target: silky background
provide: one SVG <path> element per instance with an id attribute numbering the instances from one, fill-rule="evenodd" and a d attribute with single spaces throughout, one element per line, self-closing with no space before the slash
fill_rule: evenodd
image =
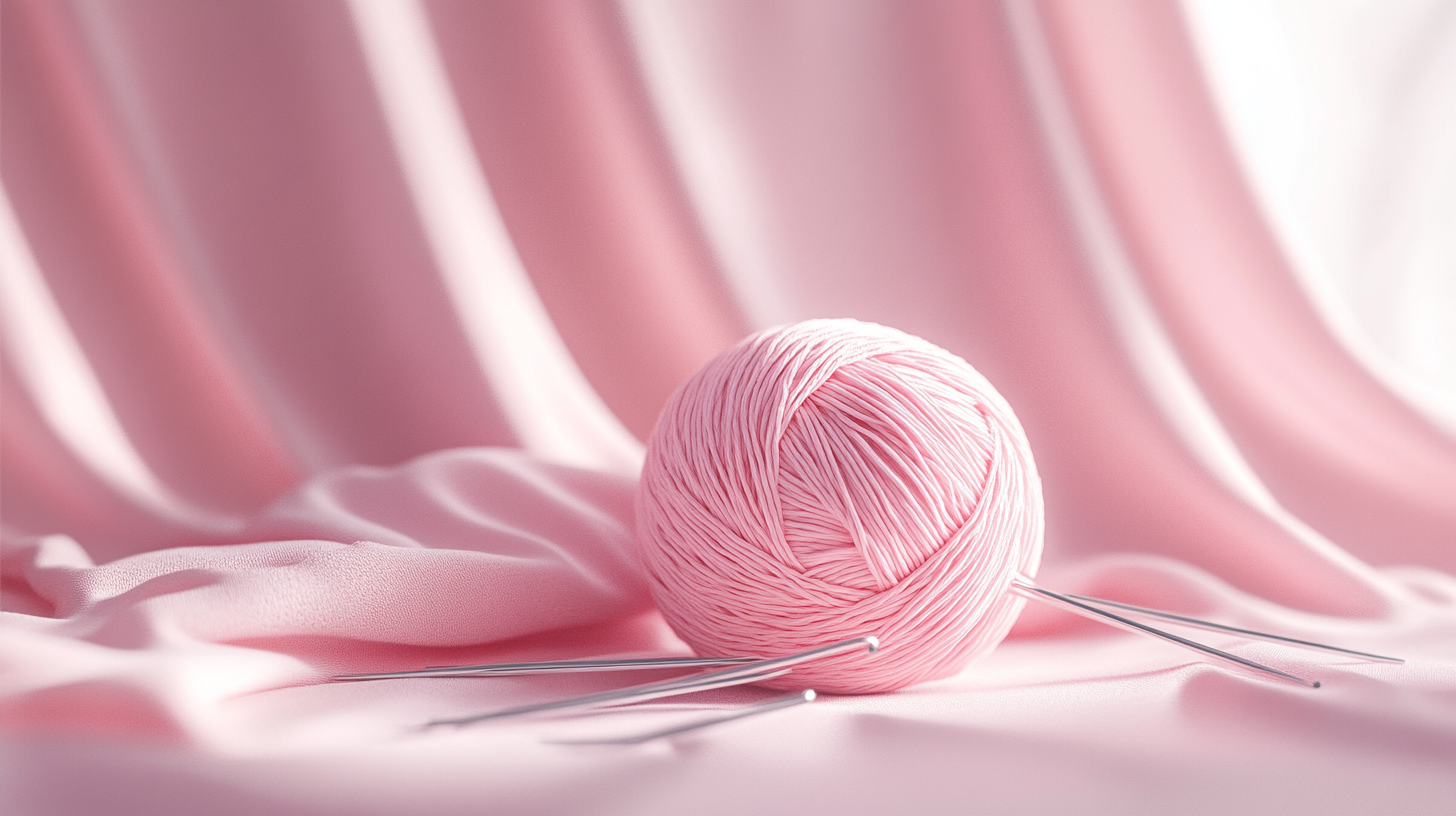
<path id="1" fill-rule="evenodd" d="M 0 807 L 6 814 L 771 813 L 1446 813 L 1456 798 L 1456 108 L 1456 4 L 1445 2 L 669 0 L 4 0 L 0 5 L 0 501 Z M 1212 637 L 1214 644 L 1325 682 L 1313 691 L 1234 676 L 1165 645 L 1030 608 L 1001 648 L 956 677 L 886 695 L 845 697 L 641 747 L 588 748 L 547 741 L 654 728 L 770 697 L 744 688 L 590 717 L 421 733 L 420 722 L 613 686 L 602 676 L 327 684 L 330 674 L 456 663 L 685 652 L 650 604 L 634 553 L 633 488 L 644 442 L 665 399 L 696 368 L 752 330 L 813 317 L 857 317 L 915 333 L 964 357 L 1001 389 L 1026 428 L 1044 484 L 1048 521 L 1042 584 L 1408 658 L 1404 666 L 1373 665 Z"/>

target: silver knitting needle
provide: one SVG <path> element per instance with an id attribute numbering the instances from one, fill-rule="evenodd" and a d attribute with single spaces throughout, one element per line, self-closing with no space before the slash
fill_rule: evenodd
<path id="1" fill-rule="evenodd" d="M 1248 670 L 1313 688 L 1319 688 L 1321 684 L 1212 647 L 1155 628 L 1129 619 L 1064 595 L 1018 580 L 1013 580 L 1010 590 L 1029 599 L 1040 601 L 1106 624 L 1153 636 L 1193 650 L 1242 670 Z"/>
<path id="2" fill-rule="evenodd" d="M 449 725 L 462 726 L 478 722 L 541 713 L 626 704 L 762 681 L 783 675 L 799 664 L 861 649 L 873 652 L 879 650 L 879 640 L 873 636 L 864 636 L 818 647 L 784 657 L 769 659 L 698 675 L 590 694 L 577 697 L 518 707 L 460 718 L 437 720 L 426 723 L 426 727 Z"/>
<path id="3" fill-rule="evenodd" d="M 1194 628 L 1210 631 L 1236 634 L 1249 639 L 1260 640 L 1314 650 L 1324 651 L 1381 663 L 1404 664 L 1404 659 L 1379 655 L 1303 640 L 1225 625 L 1145 607 L 1077 594 L 1067 593 L 1067 597 L 1102 606 L 1116 608 L 1139 614 L 1161 618 Z"/>
<path id="4" fill-rule="evenodd" d="M 443 677 L 502 676 L 609 671 L 643 670 L 665 668 L 704 667 L 747 664 L 760 659 L 755 657 L 674 657 L 669 658 L 611 659 L 595 659 L 430 667 L 414 670 L 336 675 L 330 679 L 338 681 L 355 681 L 423 677 Z"/>
<path id="5" fill-rule="evenodd" d="M 668 682 L 642 685 L 538 704 L 518 707 L 460 718 L 434 720 L 425 724 L 426 728 L 447 725 L 462 726 L 484 721 L 522 716 L 532 714 L 621 705 L 763 681 L 788 673 L 788 668 L 773 671 L 725 676 L 717 676 L 698 682 Z"/>
<path id="6" fill-rule="evenodd" d="M 570 745 L 634 745 L 715 725 L 812 702 L 818 697 L 813 689 L 809 689 L 760 704 L 737 710 L 729 714 L 650 732 L 623 737 L 567 740 L 547 740 L 547 744 Z"/>

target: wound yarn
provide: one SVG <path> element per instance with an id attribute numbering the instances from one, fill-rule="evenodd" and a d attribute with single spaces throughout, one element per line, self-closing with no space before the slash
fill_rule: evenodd
<path id="1" fill-rule="evenodd" d="M 700 654 L 780 656 L 851 637 L 876 634 L 883 644 L 879 653 L 846 655 L 811 663 L 764 685 L 842 693 L 881 692 L 951 675 L 1000 643 L 1024 604 L 1007 590 L 1015 576 L 1034 577 L 1042 549 L 1043 509 L 1040 482 L 1025 434 L 1004 398 L 964 360 L 922 339 L 883 326 L 847 319 L 810 321 L 757 333 L 718 356 L 686 382 L 668 401 L 648 445 L 637 501 L 640 553 L 654 599 L 676 633 Z"/>

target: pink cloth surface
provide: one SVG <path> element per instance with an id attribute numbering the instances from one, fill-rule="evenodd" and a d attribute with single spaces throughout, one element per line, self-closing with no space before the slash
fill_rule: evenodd
<path id="1" fill-rule="evenodd" d="M 1456 441 L 1371 376 L 1320 320 L 1246 182 L 1174 2 L 602 2 L 9 0 L 0 6 L 0 173 L 4 186 L 4 342 L 0 359 L 0 813 L 340 813 L 1447 813 L 1456 791 Z M 1005 395 L 1026 428 L 1046 490 L 1044 584 L 1405 658 L 1405 666 L 1373 665 L 1209 635 L 1212 643 L 1325 682 L 1313 691 L 1232 676 L 1170 647 L 1032 606 L 1000 648 L 959 675 L 892 694 L 845 697 L 637 747 L 569 747 L 548 740 L 630 733 L 769 698 L 764 689 L 722 691 L 585 718 L 421 731 L 422 722 L 620 685 L 622 675 L 326 683 L 331 674 L 475 662 L 687 653 L 651 605 L 634 554 L 631 473 L 563 465 L 530 445 L 554 429 L 512 396 L 577 375 L 601 400 L 582 407 L 644 439 L 663 400 L 699 365 L 752 328 L 820 316 L 852 316 L 913 332 L 966 358 Z M 380 83 L 407 50 L 415 19 L 452 104 L 433 125 L 442 157 L 457 132 L 469 158 L 445 176 L 479 174 L 494 205 L 467 235 L 502 226 L 528 286 L 488 291 L 564 348 L 490 348 L 446 273 L 453 263 Z M 365 36 L 372 12 L 399 25 Z"/>

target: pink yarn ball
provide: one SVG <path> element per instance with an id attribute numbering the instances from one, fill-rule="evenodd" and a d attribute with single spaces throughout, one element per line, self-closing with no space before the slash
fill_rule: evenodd
<path id="1" fill-rule="evenodd" d="M 1023 601 L 1007 593 L 1014 576 L 1034 576 L 1041 555 L 1043 519 L 1040 483 L 1024 433 L 1003 397 L 964 360 L 921 339 L 878 325 L 843 319 L 810 321 L 756 334 L 715 358 L 679 389 L 666 406 L 650 439 L 637 501 L 641 554 L 654 597 L 673 629 L 700 654 L 780 656 L 855 636 L 878 635 L 883 649 L 808 663 L 767 685 L 846 693 L 882 692 L 953 674 L 1000 643 L 1017 617 Z"/>

